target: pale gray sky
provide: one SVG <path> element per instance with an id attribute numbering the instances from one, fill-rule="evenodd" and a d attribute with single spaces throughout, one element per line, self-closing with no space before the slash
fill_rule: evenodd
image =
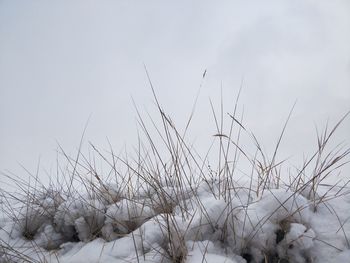
<path id="1" fill-rule="evenodd" d="M 56 139 L 70 153 L 78 147 L 81 134 L 87 119 L 91 115 L 86 138 L 104 147 L 107 136 L 118 151 L 125 143 L 131 146 L 136 144 L 136 114 L 132 104 L 131 96 L 141 108 L 154 112 L 153 101 L 143 66 L 146 63 L 162 105 L 182 128 L 185 123 L 202 80 L 202 74 L 207 68 L 207 75 L 203 84 L 190 136 L 203 142 L 210 141 L 215 129 L 210 113 L 209 96 L 218 106 L 222 87 L 225 105 L 232 107 L 234 97 L 244 76 L 244 84 L 241 101 L 244 106 L 245 125 L 255 133 L 269 151 L 272 147 L 295 100 L 298 101 L 282 146 L 282 156 L 295 156 L 310 152 L 316 147 L 315 124 L 322 128 L 328 119 L 332 125 L 350 109 L 350 0 L 222 1 L 60 1 L 32 1 L 0 0 L 0 171 L 9 170 L 21 175 L 20 163 L 33 172 L 40 156 L 42 166 L 48 170 L 55 164 Z M 337 132 L 335 143 L 343 141 L 350 142 L 350 119 Z"/>

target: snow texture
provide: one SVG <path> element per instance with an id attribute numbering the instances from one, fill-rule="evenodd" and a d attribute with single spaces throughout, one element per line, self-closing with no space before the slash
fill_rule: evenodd
<path id="1" fill-rule="evenodd" d="M 304 191 L 299 194 L 290 190 L 276 189 L 266 189 L 263 195 L 254 198 L 245 192 L 232 191 L 230 199 L 220 197 L 203 184 L 183 191 L 180 196 L 180 189 L 165 187 L 153 193 L 146 193 L 133 199 L 122 197 L 115 186 L 104 187 L 110 194 L 104 193 L 105 199 L 83 195 L 73 198 L 63 197 L 57 193 L 47 193 L 37 198 L 35 202 L 29 202 L 18 210 L 14 217 L 1 216 L 0 229 L 0 262 L 83 262 L 127 262 L 208 262 L 247 263 L 275 262 L 304 263 L 313 262 L 318 263 L 347 262 L 350 256 L 350 202 L 349 191 L 335 198 L 329 198 L 315 208 L 315 198 L 322 198 L 322 192 L 311 196 Z M 170 206 L 170 210 L 164 209 L 163 205 Z M 325 189 L 329 196 L 333 192 Z"/>

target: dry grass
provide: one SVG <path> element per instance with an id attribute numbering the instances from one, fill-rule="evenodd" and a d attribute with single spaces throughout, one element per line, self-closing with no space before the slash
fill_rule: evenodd
<path id="1" fill-rule="evenodd" d="M 45 250 L 56 251 L 62 243 L 69 242 L 89 241 L 100 237 L 109 241 L 132 235 L 138 263 L 143 256 L 138 247 L 138 238 L 144 236 L 136 232 L 143 224 L 153 218 L 158 222 L 163 235 L 159 254 L 163 255 L 165 261 L 180 263 L 185 262 L 189 251 L 186 242 L 189 235 L 200 241 L 209 233 L 221 233 L 217 238 L 225 248 L 243 256 L 248 262 L 252 262 L 251 247 L 255 238 L 277 211 L 296 198 L 300 194 L 312 202 L 312 209 L 316 212 L 319 206 L 346 193 L 347 184 L 338 187 L 337 183 L 329 187 L 329 191 L 322 195 L 318 194 L 318 190 L 326 178 L 336 173 L 349 161 L 350 149 L 339 146 L 329 151 L 327 147 L 336 130 L 349 114 L 348 112 L 331 130 L 327 125 L 322 134 L 318 134 L 318 147 L 314 154 L 293 174 L 288 178 L 282 177 L 283 160 L 278 160 L 278 151 L 291 114 L 291 109 L 271 157 L 263 151 L 258 139 L 243 125 L 243 116 L 238 115 L 239 92 L 233 111 L 225 117 L 223 103 L 220 104 L 219 114 L 215 112 L 215 107 L 211 104 L 216 130 L 214 136 L 218 151 L 216 164 L 209 164 L 208 155 L 201 157 L 187 140 L 187 132 L 193 116 L 192 112 L 184 130 L 180 131 L 160 105 L 150 81 L 162 127 L 157 126 L 154 120 L 150 118 L 151 128 L 147 126 L 145 118 L 136 107 L 140 129 L 143 133 L 139 138 L 133 157 L 125 153 L 115 154 L 111 146 L 109 150 L 101 150 L 90 142 L 87 156 L 82 150 L 84 135 L 81 140 L 77 155 L 72 158 L 59 146 L 60 158 L 65 160 L 65 165 L 57 164 L 56 182 L 46 186 L 41 183 L 39 174 L 30 174 L 31 183 L 24 181 L 12 174 L 4 174 L 17 188 L 16 193 L 1 190 L 1 206 L 3 211 L 14 224 L 12 231 L 16 232 L 34 247 L 33 251 L 9 243 L 5 240 L 0 240 L 0 262 L 45 262 Z M 248 210 L 254 202 L 267 194 L 274 194 L 271 190 L 277 188 L 293 192 L 288 198 L 282 201 L 278 200 L 279 204 L 269 216 L 260 219 L 255 225 Z M 299 207 L 293 213 L 279 222 L 280 228 L 276 233 L 276 244 L 282 241 L 289 230 L 295 214 L 300 213 L 308 207 Z M 203 186 L 206 190 L 208 195 L 225 204 L 214 221 L 207 205 L 201 196 Z M 50 235 L 48 245 L 34 244 L 36 236 L 42 232 L 43 222 L 54 227 L 54 235 Z M 242 158 L 250 165 L 250 172 L 244 185 L 238 183 L 242 175 L 237 166 Z M 279 258 L 275 251 L 264 251 L 264 262 L 293 262 L 283 258 Z M 242 134 L 249 136 L 256 147 L 256 152 L 248 153 L 240 141 Z M 107 209 L 115 204 L 117 211 L 127 211 L 128 216 L 120 219 Z M 190 230 L 190 225 L 197 220 L 197 213 L 201 214 L 200 227 Z M 339 221 L 339 231 L 343 233 L 349 247 L 349 238 L 343 228 L 344 222 Z M 105 174 L 96 167 L 101 162 L 108 170 Z M 143 253 L 148 251 L 146 241 L 141 240 Z M 59 225 L 58 214 L 67 221 L 65 225 Z M 228 130 L 224 131 L 224 121 L 229 119 Z M 188 223 L 187 228 L 179 224 L 181 220 Z M 338 189 L 335 195 L 330 193 L 333 189 Z M 118 206 L 123 202 L 127 205 L 123 208 Z M 203 251 L 203 263 L 207 251 Z M 245 229 L 251 229 L 250 233 L 245 233 Z M 67 218 L 73 214 L 75 218 Z M 83 232 L 90 233 L 86 237 Z"/>

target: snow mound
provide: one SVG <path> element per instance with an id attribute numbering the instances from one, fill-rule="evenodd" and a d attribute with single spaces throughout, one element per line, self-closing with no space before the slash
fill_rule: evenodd
<path id="1" fill-rule="evenodd" d="M 57 230 L 62 233 L 67 240 L 76 240 L 87 241 L 93 238 L 98 235 L 100 231 L 104 224 L 105 218 L 105 208 L 104 204 L 100 201 L 96 199 L 90 199 L 86 200 L 82 199 L 74 200 L 75 199 L 63 202 L 58 208 L 56 213 L 54 217 L 54 222 Z"/>
<path id="2" fill-rule="evenodd" d="M 106 240 L 113 240 L 118 238 L 118 236 L 130 233 L 131 231 L 136 229 L 144 222 L 148 219 L 155 215 L 154 210 L 145 203 L 124 199 L 119 202 L 111 205 L 107 209 L 105 216 L 105 223 L 102 229 L 102 233 Z"/>
<path id="3" fill-rule="evenodd" d="M 48 262 L 81 262 L 82 257 L 87 262 L 220 262 L 243 263 L 278 262 L 295 263 L 346 262 L 349 256 L 348 238 L 350 234 L 350 227 L 348 223 L 349 214 L 343 211 L 343 207 L 350 204 L 349 195 L 344 195 L 340 200 L 331 199 L 318 209 L 313 209 L 312 200 L 308 200 L 304 195 L 289 190 L 277 189 L 266 190 L 261 196 L 254 198 L 243 192 L 233 191 L 224 197 L 203 188 L 193 187 L 196 191 L 179 195 L 179 189 L 164 187 L 159 189 L 160 193 L 153 193 L 150 198 L 146 196 L 127 199 L 116 195 L 106 202 L 106 199 L 88 198 L 88 195 L 81 195 L 75 198 L 56 196 L 38 198 L 39 202 L 20 208 L 14 220 L 9 217 L 1 222 L 0 237 L 1 248 L 0 253 L 0 262 L 19 262 L 44 260 Z M 164 201 L 171 203 L 172 210 L 159 209 Z"/>

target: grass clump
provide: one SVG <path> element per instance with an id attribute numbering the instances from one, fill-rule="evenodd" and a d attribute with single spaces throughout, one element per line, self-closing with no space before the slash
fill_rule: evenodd
<path id="1" fill-rule="evenodd" d="M 135 158 L 115 154 L 112 148 L 103 152 L 90 142 L 88 156 L 94 155 L 93 159 L 84 155 L 80 147 L 76 157 L 70 157 L 60 148 L 66 166 L 58 166 L 57 183 L 47 187 L 41 184 L 38 176 L 32 176 L 35 182 L 34 186 L 8 174 L 19 189 L 14 193 L 2 190 L 1 195 L 4 218 L 0 226 L 0 262 L 67 262 L 80 253 L 86 253 L 88 244 L 95 244 L 94 249 L 102 248 L 96 256 L 96 262 L 112 258 L 140 262 L 216 262 L 220 260 L 254 263 L 273 262 L 296 263 L 321 262 L 319 251 L 326 248 L 334 254 L 350 249 L 349 240 L 350 229 L 346 224 L 347 219 L 332 207 L 332 201 L 350 194 L 347 184 L 326 186 L 323 182 L 347 163 L 350 150 L 339 147 L 329 152 L 326 147 L 337 128 L 346 119 L 347 113 L 331 130 L 327 127 L 318 138 L 318 146 L 314 154 L 294 173 L 285 176 L 282 172 L 284 161 L 278 161 L 278 152 L 291 112 L 288 117 L 271 158 L 263 150 L 257 139 L 243 124 L 242 117 L 237 114 L 238 97 L 233 112 L 228 114 L 228 131 L 224 130 L 223 104 L 218 116 L 211 105 L 216 129 L 214 136 L 217 152 L 217 163 L 209 163 L 209 152 L 203 159 L 186 139 L 192 113 L 184 131 L 179 131 L 154 96 L 161 122 L 160 127 L 151 122 L 157 137 L 152 135 L 138 109 L 139 123 L 145 139 L 139 141 Z M 333 244 L 317 229 L 323 222 L 314 218 L 323 217 L 328 210 L 330 217 L 336 216 L 339 229 L 333 234 L 342 239 L 343 244 Z M 247 152 L 241 142 L 241 138 L 245 133 L 256 147 L 253 154 Z M 109 170 L 104 174 L 95 167 L 96 158 Z M 238 165 L 242 162 L 249 164 L 250 174 L 242 173 Z M 76 251 L 69 257 L 64 255 L 71 251 Z"/>

